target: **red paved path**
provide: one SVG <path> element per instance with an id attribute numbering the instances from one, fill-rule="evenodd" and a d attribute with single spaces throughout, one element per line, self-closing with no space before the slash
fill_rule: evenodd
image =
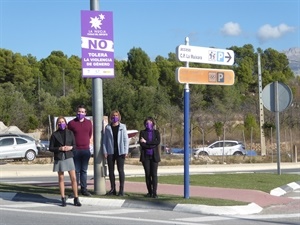
<path id="1" fill-rule="evenodd" d="M 264 208 L 273 205 L 287 204 L 293 201 L 293 199 L 284 197 L 273 196 L 267 193 L 261 191 L 253 190 L 240 189 L 226 188 L 206 187 L 198 186 L 189 186 L 189 196 L 194 197 L 215 198 L 240 201 L 250 203 L 255 203 Z M 178 185 L 158 184 L 158 195 L 162 194 L 175 195 L 184 197 L 184 185 Z M 146 185 L 142 182 L 125 182 L 125 192 L 140 193 L 147 193 Z M 90 191 L 94 190 L 94 184 L 92 179 L 88 183 L 88 187 Z M 109 181 L 106 181 L 106 190 L 110 189 Z"/>

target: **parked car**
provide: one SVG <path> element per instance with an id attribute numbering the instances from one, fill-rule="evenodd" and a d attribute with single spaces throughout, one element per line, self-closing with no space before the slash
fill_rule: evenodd
<path id="1" fill-rule="evenodd" d="M 34 139 L 34 138 L 28 135 L 24 134 L 14 134 L 8 133 L 10 134 L 0 134 L 0 137 L 5 137 L 9 136 L 22 137 L 27 139 L 31 141 L 34 141 L 39 152 L 44 151 L 48 150 L 47 149 L 47 148 L 41 141 L 41 140 Z"/>
<path id="2" fill-rule="evenodd" d="M 161 145 L 161 152 L 165 154 L 171 154 L 171 149 L 172 148 L 168 147 L 168 145 Z"/>
<path id="3" fill-rule="evenodd" d="M 170 148 L 170 153 L 168 154 L 179 155 L 183 155 L 185 151 L 184 152 L 184 148 Z M 195 151 L 195 149 L 193 149 L 189 148 L 188 151 L 189 153 L 193 155 Z"/>
<path id="4" fill-rule="evenodd" d="M 31 161 L 35 159 L 38 154 L 38 149 L 37 149 L 35 141 L 33 141 L 23 137 L 13 136 L 3 136 L 1 137 L 0 138 L 0 159 L 20 159 L 24 158 L 29 161 Z"/>
<path id="5" fill-rule="evenodd" d="M 42 146 L 43 144 L 43 147 L 45 151 L 49 151 L 49 141 L 47 140 L 41 140 L 40 142 Z"/>
<path id="6" fill-rule="evenodd" d="M 200 155 L 207 155 L 205 156 L 212 155 L 220 156 L 225 155 L 246 155 L 247 152 L 246 152 L 244 144 L 241 142 L 233 140 L 219 140 L 221 141 L 217 141 L 206 147 L 203 147 L 197 148 L 194 154 L 195 157 L 198 157 Z"/>

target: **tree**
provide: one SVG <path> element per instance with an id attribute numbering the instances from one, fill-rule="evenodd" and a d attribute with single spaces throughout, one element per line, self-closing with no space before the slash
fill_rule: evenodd
<path id="1" fill-rule="evenodd" d="M 230 48 L 230 49 L 234 51 L 235 55 L 235 62 L 233 66 L 234 67 L 233 69 L 235 73 L 235 85 L 237 85 L 239 89 L 241 94 L 245 94 L 257 88 L 257 84 L 255 75 L 253 74 L 257 74 L 257 58 L 252 45 L 248 44 L 240 48 L 235 46 Z"/>
<path id="2" fill-rule="evenodd" d="M 50 56 L 45 59 L 41 59 L 41 70 L 43 75 L 43 79 L 41 81 L 41 85 L 44 90 L 52 95 L 54 95 L 58 97 L 63 95 L 63 70 L 65 66 L 67 59 L 63 56 L 63 52 L 62 54 L 58 54 L 58 52 L 52 52 Z"/>
<path id="3" fill-rule="evenodd" d="M 154 69 L 150 59 L 148 55 L 140 48 L 133 48 L 129 51 L 128 55 L 127 68 L 126 72 L 127 72 L 126 76 L 130 77 L 131 81 L 135 87 L 137 87 L 141 85 L 146 86 L 157 86 L 158 84 L 158 75 Z"/>
<path id="4" fill-rule="evenodd" d="M 256 118 L 253 114 L 249 113 L 248 113 L 245 118 L 244 124 L 245 130 L 245 134 L 246 138 L 248 138 L 252 137 L 254 139 L 258 138 L 260 134 L 260 129 L 258 124 L 257 123 Z"/>
<path id="5" fill-rule="evenodd" d="M 81 59 L 77 56 L 68 57 L 61 51 L 54 51 L 46 58 L 39 61 L 32 55 L 23 56 L 5 49 L 0 49 L 0 119 L 9 123 L 14 123 L 27 129 L 31 129 L 35 127 L 46 127 L 48 123 L 48 115 L 72 115 L 77 105 L 82 103 L 87 105 L 89 114 L 92 115 L 92 89 L 93 79 L 82 78 Z M 141 48 L 134 48 L 129 51 L 127 60 L 115 60 L 115 79 L 103 79 L 103 101 L 105 115 L 109 114 L 112 109 L 119 109 L 122 114 L 122 121 L 132 128 L 142 128 L 144 117 L 151 115 L 156 119 L 159 129 L 165 129 L 171 132 L 171 142 L 176 129 L 180 135 L 183 129 L 183 116 L 182 112 L 184 88 L 185 84 L 181 84 L 176 81 L 175 74 L 176 68 L 186 66 L 184 62 L 179 62 L 175 53 L 169 53 L 167 58 L 158 55 L 153 63 Z M 263 86 L 276 80 L 289 84 L 295 96 L 292 107 L 283 113 L 281 122 L 285 126 L 291 128 L 296 132 L 299 127 L 298 117 L 299 97 L 299 79 L 294 78 L 288 64 L 287 56 L 272 49 L 260 49 L 254 50 L 252 45 L 248 44 L 241 47 L 234 46 L 230 48 L 235 52 L 235 62 L 233 66 L 222 66 L 214 65 L 213 68 L 228 69 L 233 69 L 235 73 L 235 84 L 231 86 L 189 85 L 191 120 L 196 127 L 198 122 L 202 129 L 206 128 L 206 135 L 213 129 L 213 124 L 221 122 L 230 133 L 231 123 L 238 120 L 245 121 L 239 117 L 246 118 L 246 112 L 258 116 L 258 82 L 257 75 L 258 71 L 257 58 L 259 52 L 261 56 Z M 189 63 L 190 67 L 212 68 L 212 65 Z M 273 119 L 272 113 L 265 113 L 266 121 Z M 18 115 L 21 119 L 16 118 L 14 114 Z M 199 117 L 203 123 L 199 123 Z"/>
<path id="6" fill-rule="evenodd" d="M 103 82 L 103 95 L 104 115 L 109 115 L 112 110 L 119 110 L 121 113 L 123 122 L 130 127 L 134 125 L 136 109 L 138 109 L 134 107 L 135 97 L 135 93 L 136 89 L 132 85 L 129 78 L 125 77 L 120 74 L 116 74 L 115 78 L 111 79 L 105 79 Z"/>
<path id="7" fill-rule="evenodd" d="M 14 85 L 10 83 L 4 83 L 6 84 L 1 84 L 0 89 L 0 110 L 1 108 L 0 115 L 0 121 L 1 121 L 8 126 L 14 125 L 18 127 L 25 132 L 29 131 L 31 129 L 36 128 L 31 125 L 38 125 L 29 123 L 37 120 L 34 109 L 26 100 L 21 92 L 17 91 Z M 8 95 L 4 93 L 10 93 Z"/>
<path id="8" fill-rule="evenodd" d="M 178 62 L 171 61 L 173 60 L 173 55 L 169 53 L 169 59 L 166 59 L 160 56 L 156 57 L 155 62 L 157 66 L 159 75 L 159 83 L 163 88 L 165 92 L 169 97 L 171 104 L 182 104 L 183 86 L 183 85 L 176 82 L 175 76 L 175 72 L 177 65 L 178 67 Z"/>

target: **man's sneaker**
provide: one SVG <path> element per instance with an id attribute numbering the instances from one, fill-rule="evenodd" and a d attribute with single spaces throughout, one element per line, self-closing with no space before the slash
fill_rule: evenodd
<path id="1" fill-rule="evenodd" d="M 84 196 L 92 196 L 91 193 L 90 193 L 87 191 L 83 191 L 82 194 Z"/>

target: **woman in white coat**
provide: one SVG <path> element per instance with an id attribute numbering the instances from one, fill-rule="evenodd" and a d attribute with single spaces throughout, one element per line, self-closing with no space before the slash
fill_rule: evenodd
<path id="1" fill-rule="evenodd" d="M 119 189 L 118 196 L 124 196 L 124 186 L 125 178 L 124 167 L 125 159 L 128 154 L 128 149 L 129 145 L 126 125 L 120 122 L 121 120 L 121 113 L 117 110 L 111 111 L 110 118 L 110 122 L 105 128 L 103 139 L 103 148 L 104 156 L 107 160 L 107 162 L 111 187 L 110 191 L 105 195 L 117 195 L 116 189 L 114 169 L 115 167 L 115 163 L 117 164 L 117 168 L 119 175 Z"/>

